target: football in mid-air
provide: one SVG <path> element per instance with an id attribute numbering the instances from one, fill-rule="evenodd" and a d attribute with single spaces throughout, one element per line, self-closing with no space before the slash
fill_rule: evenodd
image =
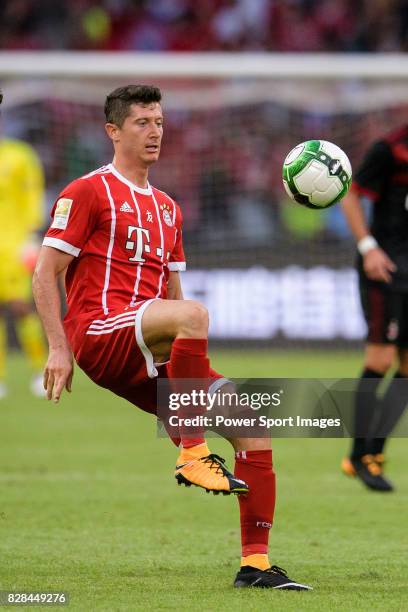
<path id="1" fill-rule="evenodd" d="M 343 150 L 333 143 L 323 140 L 310 140 L 299 144 L 291 150 L 284 160 L 282 174 L 284 187 L 288 195 L 298 203 L 312 209 L 323 209 L 331 206 L 342 199 L 346 194 L 351 184 L 352 170 L 350 162 Z"/>

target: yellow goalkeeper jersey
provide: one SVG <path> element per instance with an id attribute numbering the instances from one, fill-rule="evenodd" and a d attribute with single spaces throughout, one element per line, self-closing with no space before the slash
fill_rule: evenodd
<path id="1" fill-rule="evenodd" d="M 0 254 L 10 255 L 17 252 L 27 240 L 32 232 L 40 227 L 43 221 L 44 214 L 43 207 L 44 185 L 44 176 L 41 163 L 34 149 L 26 143 L 17 140 L 3 139 L 0 143 Z"/>

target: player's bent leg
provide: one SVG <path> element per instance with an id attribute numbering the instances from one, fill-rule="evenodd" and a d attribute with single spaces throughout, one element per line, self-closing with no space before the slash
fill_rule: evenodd
<path id="1" fill-rule="evenodd" d="M 142 322 L 143 337 L 155 359 L 159 361 L 170 357 L 170 362 L 167 368 L 169 378 L 172 384 L 172 390 L 175 394 L 190 393 L 198 383 L 206 395 L 208 390 L 209 362 L 207 354 L 208 312 L 199 302 L 184 300 L 154 301 L 145 311 Z M 217 455 L 211 453 L 205 441 L 204 430 L 201 426 L 188 430 L 182 423 L 188 419 L 206 415 L 206 401 L 197 405 L 192 403 L 184 408 L 179 408 L 178 415 L 180 424 L 179 431 L 182 447 L 176 464 L 175 477 L 179 485 L 197 486 L 215 494 L 237 494 L 246 493 L 248 489 L 245 483 L 237 478 L 226 468 L 224 460 Z"/>
<path id="2" fill-rule="evenodd" d="M 152 303 L 144 314 L 142 322 L 142 330 L 145 341 L 157 362 L 171 360 L 168 369 L 168 376 L 172 383 L 172 390 L 178 395 L 191 393 L 193 386 L 199 382 L 207 388 L 209 373 L 209 362 L 207 354 L 208 346 L 208 314 L 206 308 L 197 302 L 189 300 L 160 300 Z M 179 408 L 178 414 L 180 423 L 179 432 L 183 449 L 194 448 L 194 455 L 198 452 L 203 456 L 209 455 L 209 450 L 205 443 L 203 428 L 185 430 L 182 420 L 205 415 L 205 405 L 194 406 L 190 404 Z M 192 460 L 190 456 L 182 458 L 184 462 Z"/>
<path id="3" fill-rule="evenodd" d="M 142 331 L 144 340 L 157 362 L 169 360 L 173 342 L 177 338 L 207 339 L 208 335 L 208 313 L 204 306 L 195 301 L 189 300 L 156 300 L 150 304 L 143 314 L 142 325 Z"/>
<path id="4" fill-rule="evenodd" d="M 157 381 L 161 378 L 172 379 L 176 378 L 209 379 L 209 364 L 207 354 L 207 339 L 195 337 L 207 333 L 207 315 L 205 309 L 195 302 L 149 301 L 138 303 L 135 308 L 111 313 L 106 319 L 87 320 L 83 326 L 73 325 L 66 326 L 77 363 L 93 381 L 147 411 L 157 413 Z M 216 492 L 237 493 L 248 490 L 245 483 L 238 483 L 219 458 L 211 454 L 203 437 L 202 443 L 190 448 L 184 448 L 185 440 L 181 437 L 183 445 L 177 464 L 177 480 Z M 182 343 L 191 340 L 187 351 L 184 346 L 176 346 L 177 351 L 174 355 L 174 346 L 178 341 Z M 168 433 L 176 443 L 180 431 L 174 429 Z M 189 338 L 177 337 L 178 333 L 193 336 Z M 180 373 L 175 375 L 175 361 Z M 162 362 L 170 357 L 170 363 Z"/>

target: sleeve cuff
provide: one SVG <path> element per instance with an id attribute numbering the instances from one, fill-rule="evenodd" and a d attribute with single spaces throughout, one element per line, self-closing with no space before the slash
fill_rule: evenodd
<path id="1" fill-rule="evenodd" d="M 45 246 L 52 247 L 68 254 L 78 257 L 80 253 L 81 249 L 78 248 L 60 239 L 51 237 L 45 237 L 42 244 Z"/>
<path id="2" fill-rule="evenodd" d="M 169 271 L 179 271 L 177 272 L 185 271 L 186 269 L 186 262 L 170 262 L 169 261 L 168 266 Z"/>

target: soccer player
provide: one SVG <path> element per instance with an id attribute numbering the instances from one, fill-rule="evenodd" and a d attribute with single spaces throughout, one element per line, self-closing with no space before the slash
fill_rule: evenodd
<path id="1" fill-rule="evenodd" d="M 32 393 L 38 396 L 45 396 L 42 384 L 42 370 L 47 356 L 41 326 L 37 316 L 33 311 L 31 291 L 31 271 L 25 260 L 32 234 L 40 228 L 43 218 L 43 203 L 44 181 L 42 166 L 37 155 L 31 146 L 21 141 L 3 138 L 0 142 L 0 399 L 6 397 L 8 392 L 5 380 L 6 376 L 6 366 L 7 341 L 5 315 L 8 311 L 13 317 L 19 340 L 32 368 L 32 377 L 30 387 Z"/>
<path id="2" fill-rule="evenodd" d="M 364 365 L 356 395 L 355 408 L 355 437 L 350 456 L 342 461 L 342 469 L 347 475 L 359 477 L 370 489 L 385 492 L 393 490 L 393 484 L 383 476 L 384 454 L 384 445 L 404 410 L 408 400 L 404 381 L 408 376 L 408 224 L 407 200 L 408 174 L 408 125 L 387 135 L 372 145 L 356 174 L 351 191 L 343 202 L 343 210 L 356 241 L 359 255 L 357 264 L 361 301 L 368 328 Z M 378 387 L 386 374 L 395 364 L 397 368 L 381 401 L 377 396 Z M 372 202 L 372 219 L 370 227 L 365 218 L 362 202 L 363 196 Z"/>
<path id="3" fill-rule="evenodd" d="M 48 399 L 59 400 L 64 387 L 70 392 L 73 373 L 72 351 L 78 364 L 91 379 L 148 412 L 155 414 L 157 410 L 157 379 L 169 379 L 177 386 L 179 379 L 210 379 L 210 393 L 228 384 L 227 380 L 210 368 L 207 353 L 208 313 L 198 302 L 183 299 L 179 273 L 186 268 L 182 240 L 182 217 L 180 208 L 168 195 L 148 183 L 149 167 L 159 159 L 163 130 L 161 91 L 155 86 L 130 85 L 116 89 L 105 101 L 106 131 L 113 144 L 114 152 L 113 162 L 73 182 L 64 189 L 54 205 L 51 226 L 45 237 L 33 281 L 35 299 L 49 342 L 49 355 L 44 377 Z M 172 440 L 181 446 L 175 475 L 179 483 L 194 484 L 212 492 L 239 493 L 242 542 L 242 566 L 235 580 L 236 587 L 251 586 L 304 590 L 309 588 L 290 579 L 283 570 L 270 564 L 267 553 L 269 530 L 272 524 L 275 500 L 275 478 L 269 439 L 236 439 L 231 441 L 236 452 L 235 475 L 229 472 L 221 458 L 210 453 L 201 430 L 191 439 L 180 430 L 180 438 Z M 62 325 L 57 279 L 65 270 L 68 312 Z"/>

